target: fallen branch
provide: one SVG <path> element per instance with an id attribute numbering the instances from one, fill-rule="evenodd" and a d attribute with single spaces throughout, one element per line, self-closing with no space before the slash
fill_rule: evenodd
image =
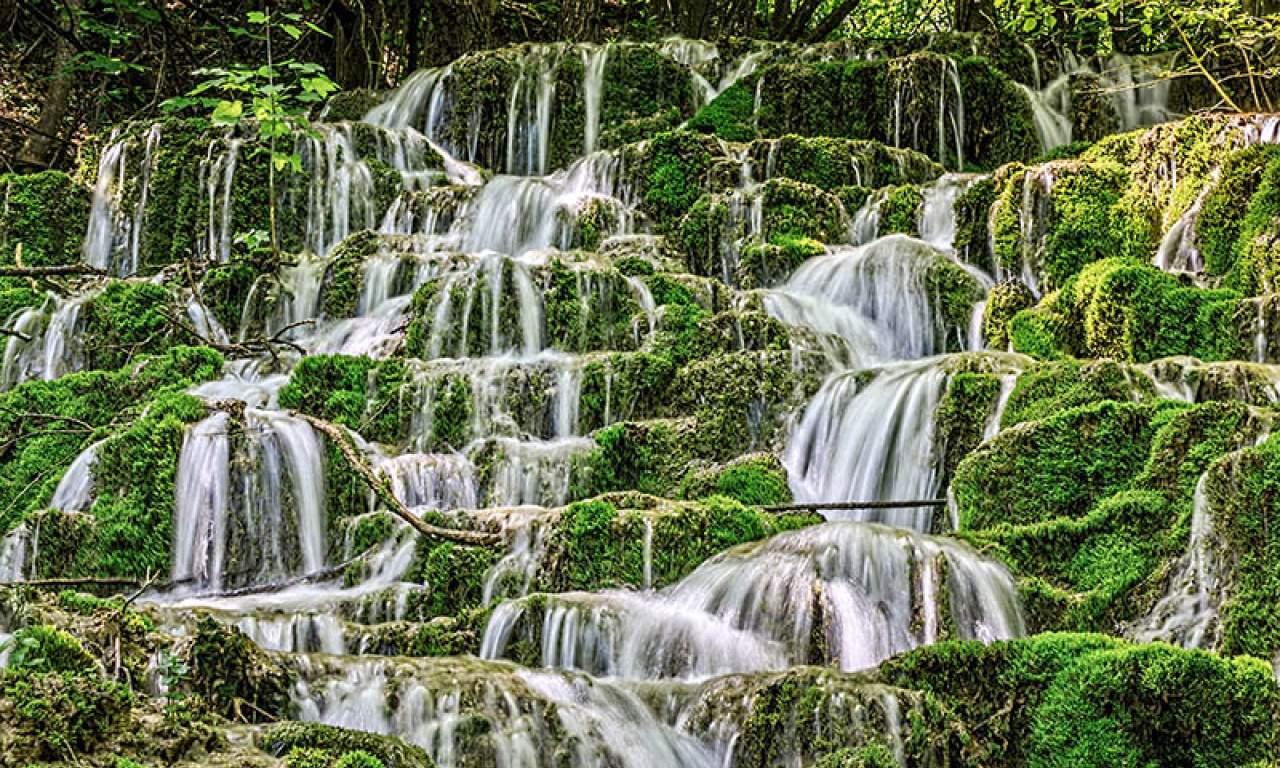
<path id="1" fill-rule="evenodd" d="M 18 581 L 8 581 L 0 582 L 0 587 L 17 586 L 52 587 L 85 585 L 112 586 L 135 586 L 142 583 L 139 579 L 107 577 L 83 577 L 79 578 L 54 578 Z"/>
<path id="2" fill-rule="evenodd" d="M 86 264 L 67 264 L 51 266 L 28 267 L 12 266 L 0 267 L 0 277 L 39 277 L 81 275 L 92 275 L 101 276 L 107 274 L 106 270 Z"/>
<path id="3" fill-rule="evenodd" d="M 201 598 L 214 598 L 237 597 L 278 591 L 297 585 L 332 579 L 343 575 L 347 569 L 366 558 L 381 545 L 375 544 L 363 552 L 342 563 L 289 579 L 271 584 L 250 586 L 211 594 L 200 595 Z"/>
<path id="4" fill-rule="evenodd" d="M 822 502 L 764 505 L 758 506 L 763 512 L 780 513 L 796 511 L 844 510 L 871 509 L 893 509 L 923 507 L 941 507 L 947 504 L 947 499 L 922 499 L 920 500 L 885 501 L 855 502 Z"/>
<path id="5" fill-rule="evenodd" d="M 345 430 L 336 424 L 305 414 L 290 412 L 305 420 L 332 441 L 339 449 L 350 466 L 364 481 L 387 508 L 423 535 L 431 536 L 468 545 L 489 545 L 501 542 L 500 534 L 475 531 L 469 531 L 439 527 L 428 523 L 412 513 L 393 493 L 384 476 L 377 473 L 368 464 L 352 444 Z"/>

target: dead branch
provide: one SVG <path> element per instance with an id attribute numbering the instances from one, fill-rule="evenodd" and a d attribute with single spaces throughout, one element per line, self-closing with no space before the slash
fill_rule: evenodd
<path id="1" fill-rule="evenodd" d="M 445 528 L 429 524 L 411 512 L 393 493 L 384 476 L 374 471 L 357 451 L 343 428 L 330 422 L 301 413 L 290 412 L 294 415 L 305 420 L 337 446 L 350 466 L 364 481 L 384 505 L 421 534 L 469 545 L 490 545 L 499 543 L 501 538 L 498 534 Z"/>

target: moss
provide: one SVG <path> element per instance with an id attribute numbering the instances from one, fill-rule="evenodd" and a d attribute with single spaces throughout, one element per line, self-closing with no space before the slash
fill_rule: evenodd
<path id="1" fill-rule="evenodd" d="M 97 675 L 98 669 L 96 661 L 72 635 L 51 625 L 31 625 L 18 630 L 9 642 L 10 651 L 9 668 L 39 672 L 68 673 L 74 675 Z"/>
<path id="2" fill-rule="evenodd" d="M 206 272 L 201 282 L 201 296 L 205 305 L 233 339 L 239 333 L 243 310 L 255 283 L 261 274 L 254 262 L 241 260 L 219 265 Z"/>
<path id="3" fill-rule="evenodd" d="M 429 756 L 422 748 L 408 744 L 395 737 L 313 723 L 287 721 L 268 726 L 257 736 L 257 743 L 270 754 L 281 756 L 296 748 L 321 750 L 330 755 L 337 756 L 358 750 L 366 753 L 378 760 L 387 768 L 432 768 L 434 764 Z"/>
<path id="4" fill-rule="evenodd" d="M 1134 399 L 1135 384 L 1126 368 L 1109 359 L 1090 362 L 1063 362 L 1036 366 L 1018 377 L 1003 414 L 1002 426 L 1007 428 L 1024 422 L 1044 419 L 1072 408 L 1106 400 L 1122 402 Z"/>
<path id="5" fill-rule="evenodd" d="M 1014 315 L 1010 327 L 1015 351 L 1045 357 L 1063 352 L 1082 357 L 1109 357 L 1139 362 L 1179 355 L 1189 355 L 1210 360 L 1245 356 L 1251 341 L 1242 336 L 1235 301 L 1239 296 L 1231 291 L 1203 289 L 1181 284 L 1176 277 L 1144 264 L 1137 264 L 1119 257 L 1090 263 L 1080 274 L 1070 279 L 1059 294 L 1047 297 L 1037 308 Z"/>
<path id="6" fill-rule="evenodd" d="M 784 242 L 781 238 L 808 238 L 822 242 L 838 242 L 844 238 L 844 230 L 839 199 L 817 187 L 787 179 L 771 179 L 764 184 L 762 193 L 763 219 L 763 234 L 768 241 L 780 244 Z"/>
<path id="7" fill-rule="evenodd" d="M 789 133 L 878 140 L 888 144 L 911 142 L 912 147 L 953 168 L 968 165 L 990 168 L 1009 161 L 1029 159 L 1039 152 L 1030 103 L 1017 87 L 984 59 L 966 58 L 957 61 L 930 52 L 897 58 L 864 60 L 779 63 L 760 71 L 758 130 L 763 136 L 779 136 Z M 949 125 L 943 124 L 944 133 L 939 135 L 938 100 L 946 100 L 948 109 L 958 109 L 954 89 L 946 75 L 952 66 L 964 95 L 965 126 L 982 126 L 984 130 L 969 130 L 962 139 L 959 154 Z M 897 104 L 899 110 L 849 110 L 847 104 Z M 906 125 L 913 125 L 909 138 L 900 128 Z"/>
<path id="8" fill-rule="evenodd" d="M 95 440 L 120 430 L 119 424 L 136 419 L 144 406 L 159 394 L 181 390 L 220 375 L 223 359 L 214 351 L 203 348 L 176 347 L 161 357 L 149 358 L 118 372 L 84 372 L 65 376 L 57 380 L 27 382 L 0 396 L 0 432 L 7 437 L 0 470 L 0 501 L 5 512 L 0 515 L 0 530 L 8 531 L 29 514 L 46 506 L 65 468 Z M 70 420 L 75 429 L 48 430 L 44 422 L 30 414 L 56 414 Z M 140 438 L 151 428 L 165 424 L 169 414 L 157 414 L 138 427 Z"/>
<path id="9" fill-rule="evenodd" d="M 429 590 L 425 600 L 417 603 L 423 617 L 446 616 L 458 616 L 470 609 L 481 607 L 486 573 L 502 556 L 498 548 L 459 545 L 451 542 L 438 542 L 420 537 L 414 562 L 407 574 L 412 581 L 426 584 Z"/>
<path id="10" fill-rule="evenodd" d="M 1058 413 L 1044 420 L 1006 431 L 969 455 L 957 468 L 953 486 L 961 529 L 989 528 L 1002 524 L 1022 525 L 1058 517 L 1082 518 L 1094 502 L 1126 488 L 1141 469 L 1149 451 L 1154 431 L 1153 422 L 1161 407 L 1107 401 Z"/>
<path id="11" fill-rule="evenodd" d="M 96 675 L 80 675 L 67 672 L 33 672 L 21 670 L 2 670 L 0 674 L 0 744 L 5 750 L 5 756 L 16 765 L 36 764 L 41 761 L 60 761 L 71 755 L 85 755 L 96 751 L 101 743 L 120 731 L 132 727 L 129 711 L 132 697 L 127 686 L 99 679 Z"/>
<path id="12" fill-rule="evenodd" d="M 694 116 L 687 124 L 688 130 L 711 134 L 727 141 L 740 142 L 750 141 L 756 137 L 754 118 L 756 85 L 759 76 L 752 74 L 733 83 Z"/>
<path id="13" fill-rule="evenodd" d="M 364 230 L 350 235 L 334 248 L 323 280 L 321 309 L 329 318 L 347 318 L 355 314 L 361 293 L 363 269 L 366 260 L 375 253 L 378 246 L 378 234 L 370 230 Z"/>
<path id="14" fill-rule="evenodd" d="M 949 258 L 937 257 L 930 262 L 924 277 L 924 288 L 933 300 L 934 310 L 946 334 L 945 346 L 948 351 L 959 351 L 968 348 L 968 333 L 975 307 L 984 295 L 983 287 L 972 274 Z"/>
<path id="15" fill-rule="evenodd" d="M 1043 768 L 1092 765 L 1157 765 L 1238 766 L 1269 758 L 1277 747 L 1275 713 L 1280 699 L 1266 663 L 1256 659 L 1222 659 L 1200 651 L 1185 651 L 1161 644 L 1100 650 L 1062 671 L 1048 688 L 1033 720 L 1028 766 Z"/>
<path id="16" fill-rule="evenodd" d="M 689 117 L 694 109 L 694 82 L 688 70 L 663 53 L 658 47 L 645 45 L 616 45 L 610 47 L 604 69 L 602 83 L 600 120 L 602 128 L 618 125 L 626 121 L 663 115 L 674 109 L 681 119 Z"/>
<path id="17" fill-rule="evenodd" d="M 881 236 L 900 233 L 918 235 L 918 217 L 924 198 L 920 190 L 913 185 L 902 185 L 890 189 L 880 207 L 879 233 Z"/>
<path id="18" fill-rule="evenodd" d="M 1256 246 L 1266 243 L 1276 217 L 1280 212 L 1280 155 L 1274 147 L 1255 146 L 1230 154 L 1222 164 L 1218 182 L 1207 195 L 1196 223 L 1196 236 L 1208 274 L 1227 277 L 1227 284 L 1249 295 L 1274 290 L 1280 271 L 1268 248 Z"/>
<path id="19" fill-rule="evenodd" d="M 341 355 L 311 355 L 302 359 L 291 373 L 289 381 L 280 391 L 279 397 L 281 406 L 347 426 L 369 439 L 386 443 L 394 443 L 405 437 L 408 426 L 408 413 L 401 413 L 400 396 L 408 374 L 401 360 L 374 361 L 370 358 Z"/>
<path id="20" fill-rule="evenodd" d="M 704 178 L 711 166 L 713 151 L 704 139 L 692 133 L 678 131 L 659 134 L 646 143 L 640 171 L 643 193 L 642 206 L 662 230 L 670 229 L 701 195 Z"/>
<path id="21" fill-rule="evenodd" d="M 956 374 L 949 379 L 947 390 L 939 404 L 934 417 L 937 428 L 937 439 L 941 447 L 943 477 L 950 477 L 962 459 L 976 448 L 982 442 L 988 421 L 998 398 L 1001 386 L 1000 378 L 993 374 L 964 372 Z"/>
<path id="22" fill-rule="evenodd" d="M 237 628 L 223 626 L 209 616 L 198 621 L 194 635 L 183 649 L 182 655 L 190 670 L 183 686 L 189 688 L 191 693 L 200 695 L 212 710 L 225 717 L 242 722 L 255 722 L 276 717 L 288 704 L 291 678 L 288 672 L 273 658 L 263 652 Z"/>
<path id="23" fill-rule="evenodd" d="M 1277 534 L 1274 516 L 1280 507 L 1280 472 L 1280 440 L 1272 438 L 1258 446 L 1224 458 L 1215 464 L 1206 479 L 1206 491 L 1214 534 L 1214 549 L 1221 553 L 1229 553 L 1231 571 L 1224 589 L 1225 597 L 1219 611 L 1223 637 L 1220 650 L 1229 654 L 1248 653 L 1270 658 L 1280 646 L 1280 612 L 1274 599 L 1280 556 L 1280 538 Z"/>
<path id="24" fill-rule="evenodd" d="M 89 208 L 89 192 L 61 171 L 44 171 L 30 175 L 0 174 L 0 263 L 14 264 L 17 245 L 22 244 L 22 263 L 28 266 L 45 266 L 78 263 L 81 259 L 80 252 L 82 240 L 87 229 Z"/>
<path id="25" fill-rule="evenodd" d="M 168 572 L 172 547 L 177 465 L 187 426 L 207 415 L 204 403 L 189 395 L 175 392 L 162 394 L 150 402 L 140 419 L 99 447 L 92 472 L 97 498 L 89 511 L 95 523 L 93 544 L 78 551 L 73 561 L 50 559 L 40 565 L 42 570 L 54 570 L 58 573 L 107 574 L 143 578 L 150 574 Z M 42 536 L 42 542 L 52 546 L 55 540 Z"/>
<path id="26" fill-rule="evenodd" d="M 998 349 L 1007 349 L 1012 343 L 1009 325 L 1013 317 L 1020 312 L 1035 305 L 1035 298 L 1031 291 L 1019 281 L 1009 280 L 997 284 L 989 293 L 983 314 L 983 336 L 988 346 Z"/>
<path id="27" fill-rule="evenodd" d="M 919 184 L 934 180 L 944 172 L 942 167 L 919 152 L 889 147 L 879 142 L 818 136 L 813 137 L 787 135 L 780 138 L 756 141 L 747 149 L 757 174 L 762 170 L 770 178 L 784 178 L 815 186 L 829 192 L 850 187 L 875 188 L 893 185 Z M 845 204 L 850 212 L 858 207 Z"/>
<path id="28" fill-rule="evenodd" d="M 659 505 L 654 509 L 634 510 L 625 508 L 626 496 L 577 502 L 567 508 L 548 535 L 544 567 L 538 572 L 537 587 L 543 591 L 595 590 L 619 586 L 644 587 L 646 538 L 650 540 L 652 587 L 659 588 L 677 582 L 710 557 L 736 545 L 760 540 L 786 529 L 814 523 L 817 516 L 781 519 L 722 496 L 711 496 L 694 503 Z"/>
<path id="29" fill-rule="evenodd" d="M 82 335 L 87 367 L 91 369 L 116 369 L 141 354 L 160 353 L 181 340 L 166 316 L 174 311 L 172 298 L 164 287 L 150 283 L 113 281 L 103 291 L 92 298 L 86 308 Z"/>
<path id="30" fill-rule="evenodd" d="M 770 454 L 754 454 L 740 457 L 723 465 L 691 470 L 682 481 L 681 494 L 686 499 L 697 499 L 712 495 L 721 495 L 748 505 L 768 505 L 789 503 L 792 499 L 785 469 L 777 458 Z"/>
<path id="31" fill-rule="evenodd" d="M 807 237 L 800 237 L 790 234 L 774 235 L 773 242 L 750 246 L 743 251 L 737 273 L 737 284 L 744 289 L 752 289 L 784 282 L 794 270 L 808 260 L 826 254 L 826 248 L 821 242 Z"/>
<path id="32" fill-rule="evenodd" d="M 1102 765 L 1179 765 L 1236 765 L 1261 759 L 1275 748 L 1276 731 L 1274 719 L 1277 693 L 1264 664 L 1252 659 L 1224 660 L 1200 651 L 1185 651 L 1160 644 L 1134 645 L 1100 635 L 1050 634 L 986 645 L 976 641 L 948 642 L 910 652 L 885 662 L 875 674 L 887 683 L 934 694 L 966 724 L 968 759 L 979 765 L 1085 766 Z"/>
<path id="33" fill-rule="evenodd" d="M 974 182 L 957 200 L 953 208 L 956 221 L 956 230 L 953 247 L 962 260 L 977 267 L 992 271 L 989 224 L 991 207 L 995 203 L 998 187 L 994 178 L 988 177 Z"/>

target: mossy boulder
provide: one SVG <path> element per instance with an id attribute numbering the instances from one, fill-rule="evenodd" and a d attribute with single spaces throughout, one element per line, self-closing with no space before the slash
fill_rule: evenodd
<path id="1" fill-rule="evenodd" d="M 62 172 L 51 170 L 33 174 L 0 174 L 0 262 L 13 265 L 18 245 L 22 247 L 22 264 L 29 266 L 46 266 L 77 263 L 81 260 L 80 249 L 87 227 L 90 204 L 89 191 Z"/>
<path id="2" fill-rule="evenodd" d="M 346 755 L 361 752 L 377 760 L 386 768 L 434 768 L 434 763 L 422 747 L 404 743 L 399 738 L 315 723 L 286 721 L 269 726 L 258 734 L 255 741 L 264 751 L 277 756 L 285 756 L 295 749 L 315 750 L 324 753 L 325 761 L 339 761 Z M 357 765 L 364 768 L 362 763 L 351 763 L 352 768 Z"/>

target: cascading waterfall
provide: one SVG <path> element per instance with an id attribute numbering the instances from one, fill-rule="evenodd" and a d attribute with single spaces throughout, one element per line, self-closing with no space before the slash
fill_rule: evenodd
<path id="1" fill-rule="evenodd" d="M 798 501 L 882 501 L 938 498 L 940 479 L 933 464 L 933 414 L 945 388 L 947 375 L 935 360 L 893 364 L 878 370 L 852 371 L 830 377 L 808 405 L 800 423 L 790 436 L 784 457 L 793 493 Z M 931 531 L 932 519 L 930 509 L 900 509 L 849 511 L 850 519 L 869 520 L 918 531 Z"/>
<path id="2" fill-rule="evenodd" d="M 1218 626 L 1218 605 L 1222 598 L 1220 587 L 1224 565 L 1214 551 L 1213 526 L 1205 489 L 1206 475 L 1200 478 L 1194 491 L 1190 539 L 1186 553 L 1177 562 L 1166 593 L 1148 614 L 1137 621 L 1127 634 L 1142 642 L 1162 641 L 1189 648 L 1211 648 L 1215 646 L 1220 630 Z"/>
<path id="3" fill-rule="evenodd" d="M 682 581 L 659 593 L 615 591 L 555 595 L 537 599 L 542 615 L 530 615 L 529 601 L 508 602 L 499 607 L 491 619 L 481 651 L 483 658 L 500 658 L 518 634 L 521 619 L 540 624 L 542 665 L 628 679 L 703 678 L 737 672 L 776 670 L 826 657 L 847 671 L 869 668 L 890 655 L 937 640 L 945 625 L 952 625 L 960 637 L 990 640 L 1020 636 L 1024 629 L 1013 579 L 1003 567 L 949 541 L 860 523 L 825 524 L 733 549 L 709 560 Z M 950 603 L 941 603 L 940 595 L 951 595 Z"/>
<path id="4" fill-rule="evenodd" d="M 946 328 L 934 307 L 926 281 L 927 272 L 937 258 L 948 258 L 926 244 L 901 234 L 879 239 L 865 246 L 833 248 L 827 255 L 806 261 L 776 293 L 815 298 L 822 304 L 837 309 L 814 328 L 819 331 L 841 335 L 841 329 L 852 325 L 839 314 L 839 309 L 848 308 L 872 323 L 879 338 L 879 348 L 900 357 L 918 358 L 945 351 Z M 793 320 L 780 310 L 780 319 L 788 323 Z M 782 302 L 775 302 L 774 308 L 785 306 Z M 859 343 L 863 340 L 855 337 L 849 341 Z"/>
<path id="5" fill-rule="evenodd" d="M 176 520 L 172 578 L 175 582 L 194 583 L 197 590 L 215 592 L 233 583 L 253 583 L 320 570 L 325 560 L 323 454 L 318 437 L 306 422 L 274 411 L 245 410 L 244 424 L 233 423 L 229 413 L 218 411 L 188 430 L 178 463 Z"/>

